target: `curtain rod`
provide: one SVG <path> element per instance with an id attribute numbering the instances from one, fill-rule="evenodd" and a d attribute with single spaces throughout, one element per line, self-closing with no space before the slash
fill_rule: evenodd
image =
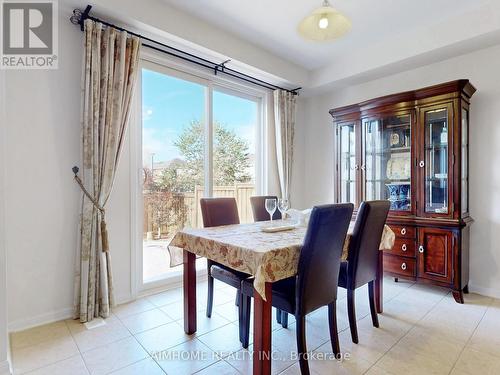
<path id="1" fill-rule="evenodd" d="M 270 83 L 230 68 L 224 65 L 232 60 L 228 60 L 218 63 L 209 60 L 163 43 L 128 30 L 97 18 L 90 15 L 91 5 L 87 5 L 86 10 L 74 9 L 73 14 L 70 18 L 70 22 L 75 25 L 80 25 L 81 30 L 84 31 L 84 22 L 87 18 L 100 23 L 106 26 L 115 28 L 115 29 L 126 32 L 141 39 L 143 46 L 154 50 L 186 61 L 213 71 L 215 75 L 222 73 L 228 76 L 262 87 L 273 90 L 277 89 L 284 90 L 297 96 L 301 87 L 293 89 L 287 89 Z"/>

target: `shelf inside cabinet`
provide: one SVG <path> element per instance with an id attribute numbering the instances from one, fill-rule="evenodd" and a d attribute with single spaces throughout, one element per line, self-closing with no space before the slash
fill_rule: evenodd
<path id="1" fill-rule="evenodd" d="M 398 128 L 409 128 L 411 125 L 410 121 L 405 123 L 397 124 L 385 124 L 385 128 L 389 129 Z"/>
<path id="2" fill-rule="evenodd" d="M 409 179 L 366 179 L 366 182 L 379 182 L 395 184 L 411 184 L 411 180 Z"/>
<path id="3" fill-rule="evenodd" d="M 426 177 L 426 181 L 438 181 L 447 180 L 448 178 L 448 176 L 443 176 L 445 177 Z"/>
<path id="4" fill-rule="evenodd" d="M 439 144 L 431 146 L 426 146 L 425 149 L 430 151 L 434 151 L 443 149 L 444 150 L 448 148 L 448 144 Z"/>
<path id="5" fill-rule="evenodd" d="M 411 148 L 408 146 L 404 147 L 400 147 L 388 148 L 386 150 L 391 153 L 394 152 L 410 152 Z"/>
<path id="6" fill-rule="evenodd" d="M 428 205 L 426 205 L 425 211 L 427 212 L 431 212 L 444 214 L 448 213 L 448 207 L 442 207 L 444 206 L 438 207 L 432 207 Z"/>
<path id="7" fill-rule="evenodd" d="M 428 119 L 426 120 L 426 124 L 432 124 L 441 123 L 439 124 L 447 123 L 447 118 L 445 117 L 441 117 L 443 118 L 432 119 Z"/>
<path id="8" fill-rule="evenodd" d="M 370 151 L 366 151 L 366 155 L 381 155 L 400 154 L 408 154 L 412 153 L 410 147 L 405 147 L 401 148 L 395 148 L 391 149 L 389 148 L 382 150 Z"/>

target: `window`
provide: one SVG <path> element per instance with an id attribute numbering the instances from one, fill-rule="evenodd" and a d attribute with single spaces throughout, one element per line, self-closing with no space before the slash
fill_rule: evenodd
<path id="1" fill-rule="evenodd" d="M 256 178 L 256 140 L 258 117 L 258 102 L 227 93 L 213 90 L 213 166 L 212 181 L 214 197 L 236 197 L 239 210 L 240 221 L 244 223 L 253 221 L 253 217 L 250 202 L 250 196 L 254 195 Z"/>
<path id="2" fill-rule="evenodd" d="M 168 243 L 176 232 L 183 227 L 203 227 L 199 201 L 203 197 L 236 197 L 241 222 L 253 221 L 249 197 L 255 194 L 256 183 L 260 181 L 258 149 L 261 132 L 261 99 L 243 92 L 217 85 L 207 80 L 168 69 L 154 64 L 145 63 L 142 70 L 142 187 L 143 210 L 142 214 L 143 250 L 142 264 L 143 284 L 168 279 L 174 270 L 169 267 Z"/>

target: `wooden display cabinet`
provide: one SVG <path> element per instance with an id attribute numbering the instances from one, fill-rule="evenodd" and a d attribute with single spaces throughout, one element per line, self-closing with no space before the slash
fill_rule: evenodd
<path id="1" fill-rule="evenodd" d="M 394 249 L 384 252 L 384 271 L 396 278 L 405 278 L 450 288 L 456 301 L 463 304 L 463 291 L 467 292 L 469 272 L 469 230 L 472 220 L 469 214 L 468 200 L 469 110 L 470 99 L 476 90 L 467 80 L 458 80 L 422 89 L 395 94 L 336 109 L 330 111 L 336 128 L 335 135 L 336 155 L 335 166 L 336 202 L 353 202 L 357 208 L 361 201 L 387 199 L 391 201 L 391 210 L 387 221 L 396 234 Z"/>

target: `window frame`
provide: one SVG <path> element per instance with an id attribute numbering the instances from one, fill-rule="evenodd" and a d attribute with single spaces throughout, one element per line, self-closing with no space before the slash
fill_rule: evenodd
<path id="1" fill-rule="evenodd" d="M 139 66 L 138 80 L 134 100 L 134 105 L 130 123 L 130 135 L 129 139 L 131 152 L 130 160 L 131 198 L 131 251 L 132 255 L 131 264 L 131 288 L 133 297 L 145 295 L 162 290 L 179 287 L 182 282 L 182 269 L 170 271 L 165 278 L 145 283 L 143 279 L 143 211 L 142 180 L 142 127 L 142 73 L 143 68 L 173 77 L 202 85 L 205 89 L 205 196 L 209 197 L 213 195 L 213 90 L 257 102 L 258 120 L 255 137 L 255 188 L 256 194 L 266 194 L 268 183 L 268 169 L 267 165 L 268 157 L 268 107 L 272 93 L 266 89 L 244 84 L 199 68 L 182 61 L 150 51 L 142 51 Z M 199 280 L 206 279 L 206 267 L 197 267 L 197 275 Z"/>

